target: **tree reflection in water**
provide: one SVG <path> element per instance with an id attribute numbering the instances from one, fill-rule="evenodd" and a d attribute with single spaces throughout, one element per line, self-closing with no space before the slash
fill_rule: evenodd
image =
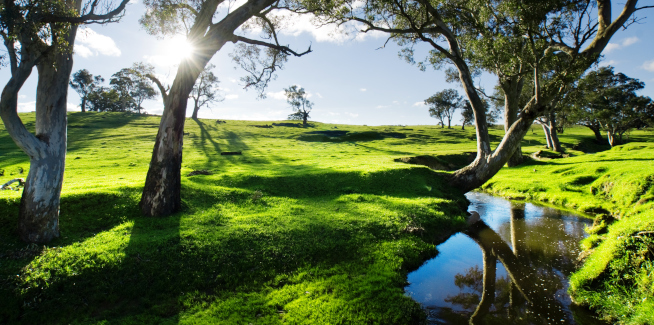
<path id="1" fill-rule="evenodd" d="M 566 276 L 573 271 L 579 250 L 576 238 L 581 238 L 583 231 L 583 224 L 564 227 L 548 218 L 531 219 L 528 226 L 525 220 L 524 204 L 513 204 L 511 208 L 511 222 L 504 224 L 497 233 L 479 218 L 472 217 L 473 222 L 464 234 L 477 243 L 483 253 L 483 270 L 476 266 L 470 268 L 464 273 L 455 274 L 454 283 L 460 290 L 459 294 L 448 296 L 445 301 L 466 311 L 457 311 L 447 308 L 433 308 L 428 311 L 431 315 L 430 319 L 439 324 L 550 324 L 600 324 L 598 321 L 583 315 L 582 311 L 571 306 L 565 291 L 567 284 Z M 505 268 L 507 276 L 497 277 L 497 265 L 499 261 Z"/>

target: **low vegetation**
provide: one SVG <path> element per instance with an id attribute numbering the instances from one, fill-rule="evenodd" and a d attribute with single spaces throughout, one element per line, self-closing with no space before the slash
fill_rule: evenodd
<path id="1" fill-rule="evenodd" d="M 510 198 L 540 201 L 595 215 L 594 226 L 586 230 L 591 234 L 581 243 L 585 249 L 583 267 L 571 276 L 570 292 L 575 301 L 596 311 L 605 319 L 614 323 L 629 324 L 654 324 L 654 162 L 652 158 L 654 151 L 654 143 L 632 142 L 606 151 L 563 159 L 532 161 L 519 167 L 503 170 L 482 188 L 486 191 Z"/>
<path id="2" fill-rule="evenodd" d="M 160 117 L 121 113 L 69 113 L 69 146 L 61 208 L 61 237 L 44 247 L 20 242 L 14 232 L 21 191 L 0 191 L 0 323 L 114 323 L 129 324 L 194 323 L 341 323 L 420 324 L 426 317 L 418 304 L 403 294 L 407 273 L 438 253 L 433 247 L 463 226 L 467 201 L 444 184 L 440 173 L 420 165 L 451 171 L 467 163 L 475 149 L 474 129 L 442 129 L 438 126 L 355 126 L 311 123 L 305 128 L 286 123 L 239 121 L 187 120 L 182 178 L 184 211 L 165 218 L 142 218 L 137 207 Z M 638 142 L 588 156 L 578 149 L 595 152 L 609 147 L 585 142 L 593 136 L 584 128 L 567 129 L 561 140 L 571 158 L 531 162 L 526 166 L 501 172 L 485 189 L 514 197 L 544 200 L 591 212 L 600 209 L 637 221 L 652 204 L 646 199 L 632 211 L 621 208 L 630 200 L 648 198 L 647 194 L 634 194 L 639 185 L 615 183 L 611 190 L 616 200 L 608 199 L 601 184 L 620 179 L 631 184 L 644 177 L 626 172 L 640 170 L 644 174 L 654 145 Z M 613 271 L 636 270 L 629 262 L 602 261 L 593 256 L 579 274 L 600 270 L 594 277 L 588 275 L 573 284 L 594 307 L 599 279 Z M 0 183 L 25 176 L 30 162 L 0 128 Z M 544 139 L 541 129 L 534 127 L 522 144 L 526 155 L 543 149 Z M 641 243 L 634 237 L 627 248 L 603 248 L 609 241 L 593 247 L 611 250 L 617 256 Z M 607 238 L 617 231 L 626 234 L 631 230 L 613 225 L 608 234 L 598 230 L 591 238 Z M 538 179 L 542 190 L 531 188 L 516 175 Z M 504 131 L 496 127 L 490 131 L 495 145 Z M 23 121 L 33 129 L 34 114 L 21 114 Z M 645 140 L 651 133 L 634 132 L 630 139 Z M 591 168 L 574 166 L 604 157 Z M 614 263 L 610 272 L 594 265 Z M 637 271 L 632 281 L 646 281 Z M 549 197 L 539 196 L 543 191 L 558 193 Z M 220 152 L 242 152 L 224 156 Z M 564 175 L 563 167 L 574 171 Z M 513 177 L 513 186 L 504 186 Z"/>

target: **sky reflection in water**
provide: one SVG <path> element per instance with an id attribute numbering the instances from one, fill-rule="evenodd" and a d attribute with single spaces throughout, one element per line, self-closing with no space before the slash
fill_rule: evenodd
<path id="1" fill-rule="evenodd" d="M 405 288 L 405 293 L 426 307 L 431 324 L 452 324 L 467 323 L 478 308 L 475 318 L 480 317 L 491 323 L 499 321 L 505 324 L 530 324 L 552 323 L 571 324 L 598 324 L 579 308 L 570 308 L 570 299 L 566 292 L 568 287 L 568 275 L 575 269 L 577 257 L 580 251 L 578 242 L 586 236 L 585 226 L 592 224 L 591 220 L 578 217 L 568 212 L 527 204 L 516 203 L 481 193 L 467 193 L 470 202 L 469 211 L 477 211 L 483 221 L 477 228 L 482 230 L 456 234 L 437 247 L 439 255 L 408 275 L 409 286 Z M 488 279 L 486 296 L 492 300 L 492 304 L 480 303 L 484 294 L 483 271 L 492 272 L 491 263 L 495 265 L 495 280 Z M 527 305 L 525 295 L 539 306 L 555 306 L 549 311 L 535 310 Z M 511 273 L 518 281 L 517 286 L 501 261 L 508 263 Z M 485 270 L 483 252 L 481 246 L 484 242 L 488 265 Z"/>

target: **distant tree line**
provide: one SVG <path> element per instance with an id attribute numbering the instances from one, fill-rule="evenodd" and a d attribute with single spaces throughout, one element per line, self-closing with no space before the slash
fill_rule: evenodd
<path id="1" fill-rule="evenodd" d="M 138 61 L 129 68 L 124 68 L 113 74 L 109 81 L 109 86 L 103 86 L 105 79 L 99 75 L 95 76 L 85 69 L 81 69 L 73 74 L 69 84 L 79 95 L 81 99 L 81 112 L 91 111 L 102 112 L 128 112 L 145 113 L 142 106 L 144 100 L 154 100 L 159 93 L 154 86 L 153 83 L 159 87 L 164 97 L 169 87 L 164 86 L 155 75 L 153 66 Z M 219 79 L 210 71 L 216 66 L 209 64 L 200 75 L 189 97 L 194 102 L 192 118 L 197 118 L 200 109 L 216 102 L 220 102 L 224 100 L 219 88 Z"/>
<path id="2" fill-rule="evenodd" d="M 613 67 L 607 66 L 590 71 L 576 82 L 570 85 L 558 100 L 554 101 L 552 107 L 534 121 L 543 127 L 547 147 L 558 152 L 563 151 L 557 135 L 564 132 L 565 128 L 574 125 L 586 126 L 593 131 L 596 142 L 601 143 L 607 142 L 612 146 L 623 143 L 623 135 L 633 129 L 638 129 L 654 125 L 654 103 L 650 97 L 637 95 L 637 91 L 643 89 L 645 84 L 637 79 L 631 78 L 621 73 L 615 73 Z M 444 128 L 446 120 L 450 129 L 455 111 L 461 110 L 462 128 L 473 123 L 474 113 L 468 100 L 464 100 L 455 89 L 445 89 L 424 100 L 431 116 L 439 120 L 439 124 Z M 503 89 L 498 85 L 492 95 L 485 96 L 489 99 L 483 101 L 486 112 L 486 119 L 490 125 L 496 123 L 505 104 Z M 533 95 L 533 88 L 527 84 L 522 90 L 522 94 L 518 97 L 521 105 L 526 105 Z M 602 135 L 603 131 L 606 135 L 606 141 Z"/>

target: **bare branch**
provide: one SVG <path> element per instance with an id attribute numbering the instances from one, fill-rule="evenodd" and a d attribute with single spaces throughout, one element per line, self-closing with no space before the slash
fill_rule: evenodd
<path id="1" fill-rule="evenodd" d="M 309 48 L 305 52 L 299 53 L 294 51 L 287 46 L 283 46 L 262 41 L 250 39 L 245 37 L 234 35 L 232 42 L 234 43 L 241 42 L 253 45 L 265 46 L 270 48 L 275 49 L 287 55 L 291 54 L 297 57 L 299 57 L 312 52 L 310 44 Z"/>
<path id="2" fill-rule="evenodd" d="M 148 78 L 149 79 L 155 83 L 159 89 L 162 95 L 164 102 L 168 101 L 167 100 L 168 95 L 167 92 L 168 91 L 170 87 L 166 88 L 160 81 L 160 80 L 153 75 L 148 73 L 144 77 Z"/>

